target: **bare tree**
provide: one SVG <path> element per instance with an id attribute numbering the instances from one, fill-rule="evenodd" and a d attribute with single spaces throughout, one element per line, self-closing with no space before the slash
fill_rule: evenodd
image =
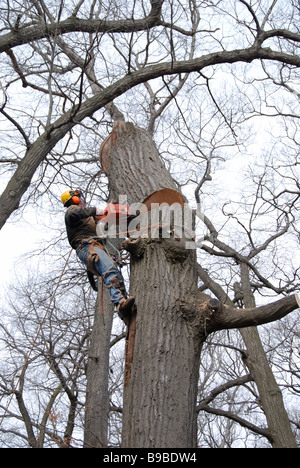
<path id="1" fill-rule="evenodd" d="M 1 432 L 3 431 L 3 441 L 6 441 L 3 421 L 10 420 L 8 432 L 16 434 L 13 446 L 29 446 L 33 448 L 52 447 L 67 447 L 76 445 L 76 436 L 78 420 L 77 415 L 84 405 L 84 380 L 90 331 L 90 324 L 94 300 L 84 292 L 85 301 L 82 301 L 82 291 L 77 295 L 73 289 L 73 301 L 64 303 L 57 294 L 55 301 L 49 310 L 50 297 L 53 292 L 53 286 L 38 285 L 32 274 L 22 285 L 23 293 L 16 289 L 18 302 L 11 297 L 11 302 L 2 308 L 2 316 L 6 317 L 9 313 L 13 321 L 7 325 L 1 323 L 1 338 L 5 345 L 5 360 L 1 366 L 1 382 L 2 408 Z"/>
<path id="2" fill-rule="evenodd" d="M 74 5 L 39 2 L 9 3 L 1 11 L 2 26 L 0 44 L 3 60 L 1 79 L 3 138 L 1 165 L 6 186 L 1 196 L 0 213 L 1 229 L 11 216 L 35 201 L 48 203 L 63 185 L 85 184 L 88 194 L 104 199 L 126 193 L 131 202 L 140 202 L 156 190 L 168 188 L 189 194 L 192 187 L 199 217 L 206 233 L 199 244 L 200 252 L 186 249 L 174 239 L 146 239 L 124 245 L 131 255 L 130 288 L 137 300 L 136 338 L 130 379 L 124 393 L 123 446 L 143 447 L 190 447 L 197 445 L 197 400 L 200 354 L 204 342 L 214 331 L 250 327 L 277 320 L 298 308 L 299 273 L 296 265 L 283 266 L 279 259 L 283 247 L 273 249 L 273 263 L 263 261 L 275 244 L 286 238 L 295 240 L 299 232 L 297 221 L 299 190 L 295 166 L 296 158 L 297 127 L 290 124 L 298 120 L 296 104 L 299 97 L 296 83 L 299 65 L 299 9 L 291 2 L 282 6 L 280 1 L 248 2 L 176 2 L 169 1 L 117 2 L 110 0 L 99 5 L 85 1 Z M 259 132 L 258 118 L 269 118 L 276 122 L 276 131 L 284 123 L 291 147 L 289 173 L 283 175 L 282 166 L 273 161 L 264 165 L 264 174 L 255 167 L 251 183 L 256 182 L 256 198 L 244 191 L 245 201 L 220 203 L 219 219 L 213 220 L 210 199 L 223 189 L 216 175 L 222 163 L 240 154 L 241 148 L 250 157 L 248 146 Z M 103 386 L 104 406 L 92 396 L 98 385 L 88 381 L 89 397 L 94 409 L 105 407 L 96 425 L 87 417 L 86 445 L 105 446 L 107 425 L 100 426 L 99 420 L 107 421 L 107 381 Z M 106 372 L 108 363 L 108 326 L 103 353 L 90 361 L 88 373 Z M 268 418 L 269 429 L 259 431 L 275 446 L 293 446 L 295 442 L 290 432 L 288 441 L 278 434 Z M 108 161 L 98 162 L 99 145 L 111 131 L 115 142 L 107 151 Z M 70 402 L 69 428 L 78 402 L 68 385 L 61 379 Z M 90 349 L 94 351 L 99 331 L 96 320 Z M 241 282 L 240 268 L 247 268 L 249 276 Z M 69 443 L 72 431 L 67 429 L 62 440 Z M 280 179 L 280 185 L 271 186 L 270 170 L 275 182 Z M 219 303 L 204 294 L 204 289 L 218 299 Z M 231 422 L 225 431 L 229 442 Z M 257 374 L 249 364 L 252 379 Z M 233 291 L 236 283 L 241 283 L 241 289 Z M 288 427 L 286 412 L 282 417 Z M 36 439 L 30 434 L 31 445 Z"/>

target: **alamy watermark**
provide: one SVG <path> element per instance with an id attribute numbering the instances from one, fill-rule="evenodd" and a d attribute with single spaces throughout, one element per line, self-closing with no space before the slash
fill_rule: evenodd
<path id="1" fill-rule="evenodd" d="M 161 238 L 166 239 L 174 238 L 183 242 L 186 249 L 193 249 L 200 248 L 204 239 L 204 233 L 199 232 L 199 226 L 197 230 L 197 236 L 195 227 L 199 220 L 203 221 L 204 215 L 202 214 L 200 204 L 193 211 L 187 202 L 183 204 L 177 203 L 170 204 L 166 203 L 154 203 L 150 204 L 139 203 L 129 204 L 126 194 L 119 197 L 119 200 L 109 205 L 106 215 L 97 225 L 97 236 L 104 238 L 130 238 L 135 239 L 139 237 L 155 239 Z"/>

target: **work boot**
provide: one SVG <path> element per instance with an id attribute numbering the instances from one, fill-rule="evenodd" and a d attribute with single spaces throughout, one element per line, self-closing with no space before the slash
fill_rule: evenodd
<path id="1" fill-rule="evenodd" d="M 118 305 L 117 311 L 119 315 L 122 320 L 126 317 L 128 317 L 131 313 L 133 305 L 134 305 L 135 299 L 134 297 L 130 296 L 130 297 L 126 299 L 124 298 L 121 299 Z"/>

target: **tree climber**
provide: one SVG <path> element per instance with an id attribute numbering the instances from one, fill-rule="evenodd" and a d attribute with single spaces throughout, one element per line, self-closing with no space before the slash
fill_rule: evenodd
<path id="1" fill-rule="evenodd" d="M 62 202 L 67 209 L 65 216 L 65 221 L 68 239 L 71 246 L 75 251 L 81 262 L 86 265 L 88 271 L 103 277 L 104 284 L 109 288 L 109 295 L 112 303 L 116 305 L 118 313 L 121 319 L 129 315 L 133 306 L 135 301 L 134 297 L 127 297 L 123 276 L 115 264 L 110 257 L 105 251 L 102 241 L 97 235 L 96 230 L 96 222 L 100 220 L 105 213 L 100 207 L 86 207 L 86 203 L 82 190 L 67 190 L 61 196 Z"/>

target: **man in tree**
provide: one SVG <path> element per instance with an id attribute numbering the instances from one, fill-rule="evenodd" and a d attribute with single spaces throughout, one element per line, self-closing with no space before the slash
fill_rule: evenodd
<path id="1" fill-rule="evenodd" d="M 65 207 L 68 208 L 65 215 L 65 220 L 68 239 L 71 246 L 76 252 L 78 257 L 82 263 L 86 265 L 88 272 L 102 276 L 104 283 L 109 289 L 109 295 L 112 303 L 116 305 L 118 313 L 121 319 L 129 315 L 135 300 L 133 297 L 127 298 L 123 277 L 116 265 L 105 251 L 101 240 L 96 233 L 96 222 L 105 216 L 105 212 L 99 207 L 86 207 L 85 199 L 81 190 L 67 190 L 61 195 L 61 199 Z"/>

